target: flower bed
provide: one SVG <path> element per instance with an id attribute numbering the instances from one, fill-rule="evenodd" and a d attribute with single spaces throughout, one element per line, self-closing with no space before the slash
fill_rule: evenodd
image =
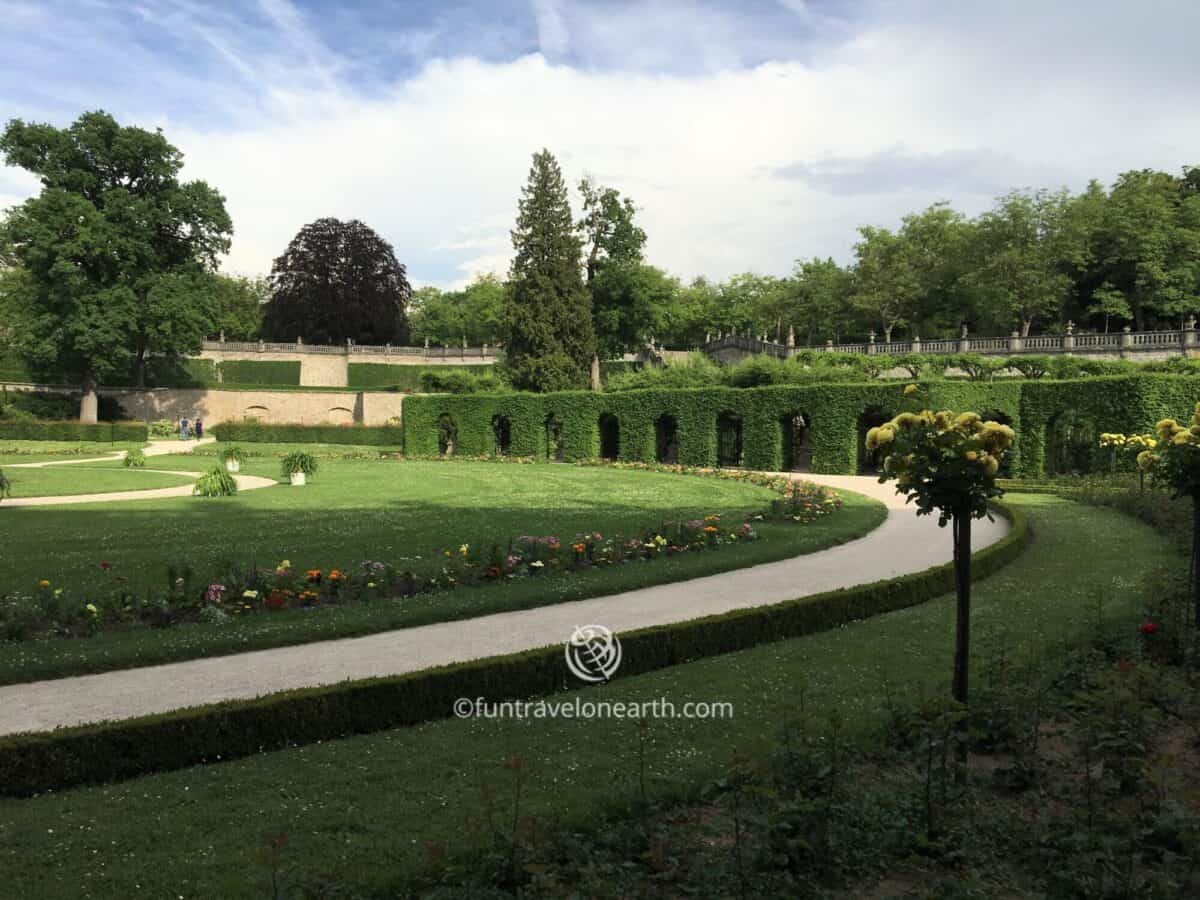
<path id="1" fill-rule="evenodd" d="M 485 545 L 467 543 L 392 562 L 370 561 L 334 568 L 306 568 L 285 560 L 273 568 L 236 568 L 213 578 L 198 579 L 190 569 L 170 570 L 164 589 L 144 595 L 133 592 L 127 581 L 106 562 L 99 563 L 109 580 L 107 589 L 82 592 L 41 579 L 34 590 L 0 596 L 0 636 L 13 641 L 44 637 L 84 637 L 105 630 L 171 626 L 195 621 L 220 626 L 232 617 L 410 597 L 415 595 L 595 569 L 648 562 L 677 555 L 710 552 L 759 539 L 754 524 L 766 520 L 808 524 L 835 512 L 843 503 L 834 491 L 814 484 L 748 472 L 616 463 L 618 468 L 642 468 L 740 480 L 776 490 L 781 495 L 770 507 L 733 524 L 716 515 L 669 523 L 634 534 L 581 533 L 569 538 L 552 535 L 524 535 Z"/>

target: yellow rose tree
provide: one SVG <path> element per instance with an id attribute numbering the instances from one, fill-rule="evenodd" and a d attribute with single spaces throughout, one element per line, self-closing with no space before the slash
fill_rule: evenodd
<path id="1" fill-rule="evenodd" d="M 1153 450 L 1143 451 L 1138 457 L 1138 467 L 1151 475 L 1152 482 L 1171 491 L 1175 498 L 1190 497 L 1193 504 L 1193 530 L 1190 578 L 1196 625 L 1200 628 L 1200 403 L 1197 403 L 1190 424 L 1186 425 L 1172 419 L 1164 419 L 1156 424 L 1157 444 Z"/>
<path id="2" fill-rule="evenodd" d="M 970 627 L 970 567 L 972 519 L 989 517 L 988 502 L 1004 493 L 995 483 L 1000 466 L 1016 435 L 1008 425 L 982 419 L 977 413 L 927 412 L 904 412 L 888 423 L 868 431 L 865 446 L 885 454 L 880 482 L 895 481 L 897 491 L 916 504 L 918 516 L 937 513 L 940 526 L 952 525 L 957 606 L 956 635 L 952 692 L 956 701 L 967 704 Z"/>

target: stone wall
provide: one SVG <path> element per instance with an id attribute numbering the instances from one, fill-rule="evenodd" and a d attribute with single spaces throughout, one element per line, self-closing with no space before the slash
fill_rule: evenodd
<path id="1" fill-rule="evenodd" d="M 164 388 L 140 390 L 131 388 L 100 388 L 99 394 L 117 399 L 129 418 L 150 421 L 161 419 L 175 421 L 186 415 L 189 419 L 201 418 L 209 425 L 252 418 L 268 423 L 331 424 L 351 424 L 382 425 L 401 418 L 404 394 L 385 392 L 270 390 L 229 390 L 206 388 Z M 26 385 L 8 385 L 9 389 L 79 394 L 68 388 Z"/>

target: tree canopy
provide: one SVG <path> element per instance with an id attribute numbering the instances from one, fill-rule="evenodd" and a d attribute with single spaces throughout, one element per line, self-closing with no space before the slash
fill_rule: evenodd
<path id="1" fill-rule="evenodd" d="M 392 246 L 361 221 L 323 218 L 303 226 L 282 255 L 274 261 L 270 277 L 271 298 L 264 308 L 262 335 L 283 342 L 301 338 L 308 343 L 343 343 L 347 340 L 370 344 L 402 344 L 408 340 L 407 308 L 413 294 L 404 265 L 397 260 Z"/>
<path id="2" fill-rule="evenodd" d="M 160 132 L 119 125 L 109 113 L 87 112 L 66 128 L 11 120 L 0 137 L 0 149 L 7 164 L 23 168 L 40 177 L 41 193 L 12 209 L 3 223 L 3 245 L 24 276 L 8 280 L 8 306 L 13 319 L 9 341 L 34 371 L 56 370 L 82 383 L 88 396 L 100 380 L 135 369 L 140 379 L 148 356 L 174 357 L 196 351 L 216 319 L 211 287 L 218 256 L 228 250 L 232 226 L 222 195 L 202 181 L 180 182 L 183 155 Z"/>

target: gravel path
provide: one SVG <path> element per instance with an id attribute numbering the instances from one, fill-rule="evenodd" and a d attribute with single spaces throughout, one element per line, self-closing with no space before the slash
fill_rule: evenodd
<path id="1" fill-rule="evenodd" d="M 685 581 L 601 597 L 371 635 L 107 673 L 0 687 L 0 734 L 51 729 L 55 727 L 140 716 L 226 700 L 246 699 L 280 690 L 337 683 L 344 680 L 399 674 L 436 666 L 563 643 L 578 625 L 598 624 L 620 632 L 772 603 L 916 572 L 952 560 L 950 530 L 938 528 L 935 517 L 920 517 L 892 489 L 868 477 L 805 475 L 806 479 L 871 496 L 888 505 L 888 517 L 880 527 L 853 542 L 794 558 Z M 976 551 L 1000 539 L 1007 531 L 1007 521 L 981 521 L 973 527 Z"/>
<path id="2" fill-rule="evenodd" d="M 130 500 L 144 500 L 192 496 L 193 485 L 188 484 L 173 487 L 88 494 L 34 497 L 26 498 L 8 498 L 0 503 L 0 510 L 9 508 L 57 505 L 67 505 Z M 212 437 L 199 441 L 157 441 L 143 450 L 146 457 L 191 453 L 199 444 L 212 442 Z M 124 450 L 98 457 L 30 463 L 11 464 L 6 468 L 41 468 L 121 460 L 127 455 Z M 252 490 L 274 486 L 279 483 L 273 479 L 240 474 L 235 476 L 239 491 Z M 130 472 L 155 472 L 177 475 L 194 480 L 204 473 L 161 469 L 130 469 Z"/>

